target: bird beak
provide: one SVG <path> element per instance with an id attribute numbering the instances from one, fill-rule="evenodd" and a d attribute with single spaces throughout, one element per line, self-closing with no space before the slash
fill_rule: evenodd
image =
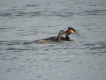
<path id="1" fill-rule="evenodd" d="M 75 34 L 80 34 L 77 32 L 75 32 Z"/>

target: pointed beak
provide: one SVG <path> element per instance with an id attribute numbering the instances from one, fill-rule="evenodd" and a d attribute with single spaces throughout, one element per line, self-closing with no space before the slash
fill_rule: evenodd
<path id="1" fill-rule="evenodd" d="M 75 32 L 75 34 L 80 34 L 77 32 Z"/>

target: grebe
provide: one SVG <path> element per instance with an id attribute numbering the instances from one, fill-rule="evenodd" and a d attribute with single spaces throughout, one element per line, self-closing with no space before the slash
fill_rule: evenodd
<path id="1" fill-rule="evenodd" d="M 56 37 L 48 37 L 50 38 L 36 40 L 35 42 L 60 42 L 62 38 L 63 40 L 63 37 L 60 37 L 64 34 L 67 35 L 69 37 L 67 33 L 63 30 L 62 31 L 61 29 Z"/>
<path id="2" fill-rule="evenodd" d="M 77 33 L 76 30 L 70 27 L 68 27 L 68 29 L 66 31 L 62 30 L 61 29 L 56 37 L 51 37 L 44 39 L 40 39 L 33 42 L 54 42 L 67 41 L 72 41 L 69 36 L 69 35 L 73 33 Z M 66 35 L 66 37 L 62 37 L 62 35 Z"/>

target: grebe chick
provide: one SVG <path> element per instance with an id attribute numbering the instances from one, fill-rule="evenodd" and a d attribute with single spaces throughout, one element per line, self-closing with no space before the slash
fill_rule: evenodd
<path id="1" fill-rule="evenodd" d="M 57 36 L 55 37 L 48 37 L 50 38 L 36 40 L 35 42 L 60 42 L 62 38 L 61 36 L 65 34 L 65 35 L 69 36 L 68 35 L 64 30 L 60 30 Z"/>
<path id="2" fill-rule="evenodd" d="M 63 30 L 60 30 L 60 31 L 56 37 L 55 36 L 55 41 L 56 41 L 60 42 L 61 40 L 62 39 L 63 39 L 62 35 L 64 35 L 64 34 L 68 36 L 69 37 L 67 33 Z"/>

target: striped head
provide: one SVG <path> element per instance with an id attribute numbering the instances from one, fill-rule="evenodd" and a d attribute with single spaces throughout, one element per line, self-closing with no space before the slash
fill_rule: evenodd
<path id="1" fill-rule="evenodd" d="M 70 27 L 69 26 L 67 30 L 66 31 L 66 33 L 69 35 L 75 33 L 77 33 L 78 34 L 75 29 L 74 29 Z"/>

